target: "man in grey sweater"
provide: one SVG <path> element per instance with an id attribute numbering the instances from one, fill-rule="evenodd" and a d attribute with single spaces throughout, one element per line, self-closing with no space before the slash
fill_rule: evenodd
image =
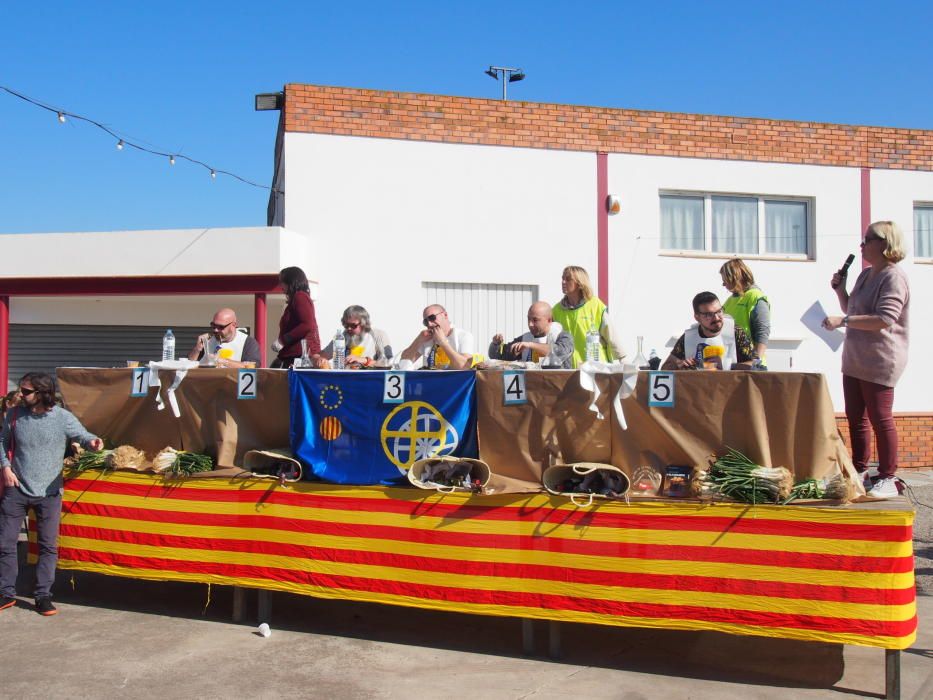
<path id="1" fill-rule="evenodd" d="M 22 404 L 8 412 L 0 432 L 0 464 L 4 489 L 0 507 L 0 610 L 16 605 L 15 585 L 18 572 L 17 543 L 21 525 L 29 507 L 35 511 L 39 553 L 37 566 L 35 595 L 36 611 L 45 616 L 56 614 L 57 610 L 50 599 L 58 557 L 57 543 L 62 501 L 62 463 L 67 444 L 78 441 L 85 449 L 102 450 L 102 440 L 87 431 L 73 414 L 55 404 L 54 380 L 48 374 L 28 373 L 19 381 Z"/>

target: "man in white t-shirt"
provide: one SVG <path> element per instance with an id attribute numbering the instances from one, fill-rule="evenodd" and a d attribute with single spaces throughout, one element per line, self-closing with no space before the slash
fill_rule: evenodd
<path id="1" fill-rule="evenodd" d="M 400 367 L 415 369 L 426 364 L 428 368 L 441 369 L 470 369 L 473 363 L 474 339 L 471 332 L 453 327 L 443 306 L 434 303 L 423 310 L 423 324 L 426 328 L 418 334 L 409 347 L 402 352 L 401 359 L 407 366 L 400 363 Z"/>
<path id="2" fill-rule="evenodd" d="M 225 307 L 215 314 L 210 325 L 211 332 L 200 335 L 188 355 L 189 360 L 201 360 L 203 364 L 214 364 L 218 367 L 242 368 L 250 361 L 257 367 L 261 364 L 259 344 L 256 340 L 238 329 L 236 313 L 231 309 Z"/>

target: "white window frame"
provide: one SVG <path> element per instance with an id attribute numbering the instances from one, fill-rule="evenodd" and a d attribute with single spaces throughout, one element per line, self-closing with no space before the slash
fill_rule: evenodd
<path id="1" fill-rule="evenodd" d="M 679 190 L 658 190 L 658 209 L 660 221 L 661 197 L 668 196 L 702 197 L 704 201 L 704 250 L 690 250 L 666 249 L 660 247 L 660 225 L 658 230 L 659 246 L 659 255 L 663 256 L 729 259 L 740 256 L 744 259 L 784 260 L 799 261 L 810 261 L 815 259 L 814 211 L 815 207 L 814 198 L 810 197 L 775 195 L 767 195 L 750 193 Z M 758 199 L 758 253 L 714 252 L 712 248 L 712 199 L 719 196 Z M 802 254 L 798 253 L 779 253 L 765 252 L 765 204 L 765 202 L 803 202 L 806 206 L 807 235 L 806 240 L 807 252 Z"/>
<path id="2" fill-rule="evenodd" d="M 933 264 L 933 257 L 919 256 L 917 253 L 918 248 L 917 243 L 917 233 L 914 229 L 913 223 L 914 217 L 914 210 L 919 208 L 926 209 L 933 209 L 933 202 L 927 201 L 914 201 L 911 213 L 911 228 L 912 234 L 910 242 L 910 249 L 914 257 L 914 262 L 925 264 Z"/>

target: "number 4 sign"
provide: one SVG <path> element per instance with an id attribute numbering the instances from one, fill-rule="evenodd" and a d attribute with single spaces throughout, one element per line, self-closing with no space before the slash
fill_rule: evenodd
<path id="1" fill-rule="evenodd" d="M 517 405 L 527 403 L 527 396 L 525 380 L 525 373 L 522 371 L 505 371 L 503 374 L 503 401 L 504 405 Z"/>
<path id="2" fill-rule="evenodd" d="M 648 405 L 655 407 L 674 407 L 675 394 L 674 390 L 675 386 L 674 374 L 670 372 L 661 372 L 653 371 L 649 373 Z"/>

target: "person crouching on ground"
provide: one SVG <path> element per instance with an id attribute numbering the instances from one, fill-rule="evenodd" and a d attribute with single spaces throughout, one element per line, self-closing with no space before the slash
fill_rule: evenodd
<path id="1" fill-rule="evenodd" d="M 0 434 L 0 461 L 4 490 L 0 506 L 0 610 L 11 607 L 17 603 L 15 586 L 18 573 L 17 547 L 20 528 L 29 507 L 35 510 L 39 554 L 36 570 L 35 609 L 40 615 L 49 616 L 57 613 L 51 597 L 58 555 L 57 545 L 63 489 L 62 466 L 65 451 L 70 442 L 78 442 L 86 449 L 98 451 L 104 446 L 102 440 L 86 430 L 72 413 L 56 405 L 53 378 L 45 373 L 26 373 L 19 382 L 20 404 L 10 410 L 4 420 Z"/>

